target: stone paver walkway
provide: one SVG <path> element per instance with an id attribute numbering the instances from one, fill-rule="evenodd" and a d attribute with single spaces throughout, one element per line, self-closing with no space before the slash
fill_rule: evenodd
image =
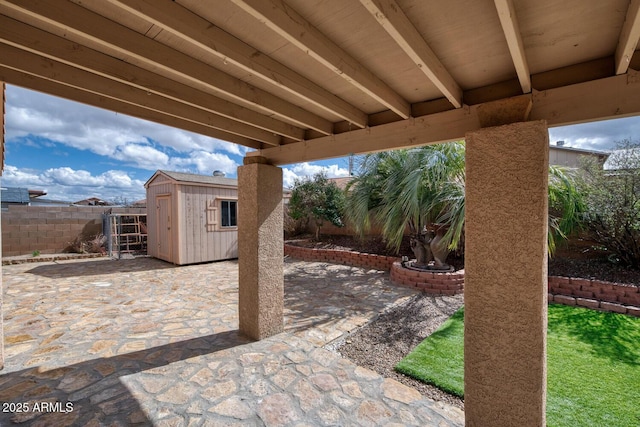
<path id="1" fill-rule="evenodd" d="M 66 426 L 125 426 L 129 425 L 188 426 L 428 425 L 450 426 L 463 425 L 463 413 L 456 408 L 425 399 L 415 390 L 356 365 L 321 347 L 372 319 L 377 313 L 414 295 L 412 290 L 391 286 L 387 274 L 339 265 L 290 261 L 285 263 L 285 333 L 254 343 L 237 334 L 237 263 L 233 261 L 178 267 L 148 257 L 132 260 L 89 260 L 3 266 L 5 334 L 5 368 L 0 374 L 0 425 Z"/>

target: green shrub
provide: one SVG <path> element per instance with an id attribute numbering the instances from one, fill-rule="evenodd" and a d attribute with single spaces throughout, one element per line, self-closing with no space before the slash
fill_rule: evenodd
<path id="1" fill-rule="evenodd" d="M 345 199 L 344 192 L 332 181 L 329 180 L 323 172 L 317 174 L 311 179 L 296 179 L 292 191 L 288 209 L 290 216 L 295 220 L 304 220 L 310 218 L 314 220 L 316 227 L 315 237 L 319 240 L 320 230 L 326 220 L 339 227 L 344 226 L 343 217 Z"/>
<path id="2" fill-rule="evenodd" d="M 585 197 L 586 204 L 585 225 L 591 239 L 603 246 L 611 253 L 610 260 L 636 268 L 640 268 L 640 143 L 626 140 L 618 143 L 617 150 L 612 153 L 606 164 L 607 168 L 603 168 L 601 164 L 593 159 L 586 159 L 582 166 L 583 172 L 581 186 L 581 190 Z"/>

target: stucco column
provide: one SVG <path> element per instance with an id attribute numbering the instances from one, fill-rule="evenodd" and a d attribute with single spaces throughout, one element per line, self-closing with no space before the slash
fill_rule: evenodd
<path id="1" fill-rule="evenodd" d="M 4 333 L 3 329 L 4 325 L 4 317 L 3 294 L 3 289 L 1 265 L 0 266 L 0 370 L 4 369 Z M 0 234 L 0 259 L 2 255 L 2 246 L 1 231 Z M 0 179 L 0 185 L 1 183 L 1 177 Z"/>
<path id="2" fill-rule="evenodd" d="M 1 268 L 0 264 L 0 370 L 4 369 L 4 335 L 3 331 L 4 321 L 3 315 L 4 311 L 3 304 L 3 290 Z M 4 132 L 4 126 L 5 104 L 6 96 L 5 94 L 6 86 L 4 82 L 0 82 L 0 150 L 4 150 L 5 137 Z M 4 156 L 2 153 L 2 164 L 0 164 L 0 174 L 1 176 L 4 165 Z M 0 228 L 0 259 L 2 254 L 1 227 Z"/>
<path id="3" fill-rule="evenodd" d="M 239 278 L 239 324 L 240 332 L 254 339 L 262 339 L 283 331 L 283 306 L 284 292 L 283 259 L 284 255 L 283 242 L 283 204 L 282 169 L 264 163 L 253 163 L 238 167 L 238 234 Z M 260 158 L 253 157 L 251 161 L 261 161 Z"/>
<path id="4" fill-rule="evenodd" d="M 547 277 L 548 177 L 548 129 L 544 121 L 511 124 L 474 131 L 466 134 L 465 310 L 464 370 L 465 380 L 465 414 L 467 426 L 545 426 L 546 380 Z"/>

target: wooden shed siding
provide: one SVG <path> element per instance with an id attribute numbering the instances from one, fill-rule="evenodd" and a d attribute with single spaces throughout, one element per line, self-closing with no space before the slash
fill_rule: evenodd
<path id="1" fill-rule="evenodd" d="M 232 258 L 237 257 L 237 230 L 229 231 L 223 230 L 207 231 L 206 220 L 207 201 L 216 199 L 218 205 L 220 199 L 228 198 L 233 200 L 237 198 L 237 190 L 231 189 L 189 185 L 182 185 L 179 198 L 181 205 L 180 214 L 184 217 L 179 221 L 181 241 L 179 248 L 180 254 L 180 263 L 193 263 Z M 220 224 L 220 210 L 216 209 L 217 223 Z"/>
<path id="2" fill-rule="evenodd" d="M 237 258 L 237 229 L 221 229 L 221 213 L 220 204 L 221 200 L 237 200 L 237 188 L 229 186 L 219 186 L 206 183 L 195 183 L 173 180 L 159 172 L 147 185 L 148 211 L 148 219 L 149 229 L 154 231 L 149 234 L 149 255 L 163 259 L 158 250 L 158 221 L 156 203 L 157 197 L 171 194 L 171 208 L 172 228 L 170 232 L 171 250 L 170 262 L 181 265 L 233 258 Z M 207 225 L 207 209 L 210 201 L 215 201 L 215 227 L 211 224 Z"/>

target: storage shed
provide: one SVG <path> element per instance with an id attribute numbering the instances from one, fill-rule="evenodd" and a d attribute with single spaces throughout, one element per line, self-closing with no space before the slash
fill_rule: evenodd
<path id="1" fill-rule="evenodd" d="M 237 180 L 215 175 L 211 176 L 159 170 L 145 183 L 147 199 L 148 255 L 179 265 L 238 258 L 237 210 Z"/>

